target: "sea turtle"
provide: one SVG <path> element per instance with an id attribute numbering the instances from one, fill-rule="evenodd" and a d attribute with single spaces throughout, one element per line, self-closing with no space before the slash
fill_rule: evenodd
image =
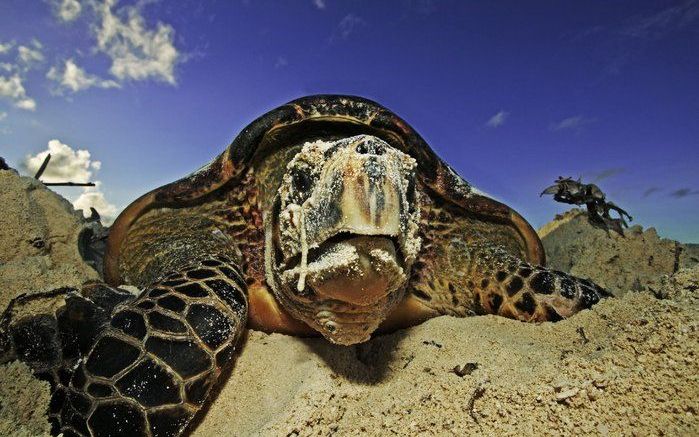
<path id="1" fill-rule="evenodd" d="M 354 96 L 318 95 L 297 99 L 263 115 L 244 128 L 223 153 L 191 175 L 143 195 L 123 211 L 110 230 L 105 263 L 105 284 L 90 284 L 70 296 L 54 318 L 47 316 L 13 324 L 9 343 L 14 353 L 53 381 L 50 415 L 55 431 L 70 435 L 135 435 L 168 436 L 185 433 L 193 417 L 207 401 L 220 374 L 231 365 L 236 342 L 245 327 L 300 336 L 321 335 L 334 344 L 350 345 L 366 341 L 373 333 L 407 327 L 439 315 L 465 316 L 489 313 L 531 322 L 557 321 L 596 303 L 609 293 L 589 281 L 545 268 L 543 247 L 533 228 L 514 210 L 476 190 L 441 159 L 405 121 L 373 101 Z M 112 287 L 129 283 L 143 290 L 136 297 Z"/>

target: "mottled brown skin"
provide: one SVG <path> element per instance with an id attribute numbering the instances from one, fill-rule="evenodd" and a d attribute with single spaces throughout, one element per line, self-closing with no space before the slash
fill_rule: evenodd
<path id="1" fill-rule="evenodd" d="M 301 321 L 295 303 L 319 304 L 318 295 L 301 297 L 307 289 L 287 290 L 282 302 L 280 292 L 270 284 L 269 266 L 282 266 L 268 248 L 283 248 L 281 235 L 290 225 L 279 219 L 283 205 L 281 191 L 297 189 L 289 185 L 297 169 L 294 158 L 313 150 L 308 144 L 318 140 L 355 148 L 359 154 L 388 155 L 404 162 L 401 181 L 375 185 L 343 160 L 351 177 L 342 189 L 393 194 L 404 200 L 389 206 L 358 195 L 357 205 L 373 205 L 373 217 L 358 217 L 358 227 L 406 207 L 406 198 L 415 211 L 395 235 L 381 236 L 349 229 L 352 238 L 342 244 L 355 244 L 358 251 L 374 237 L 399 241 L 417 226 L 417 257 L 412 260 L 401 250 L 383 252 L 389 261 L 406 267 L 406 279 L 384 299 L 380 289 L 372 288 L 382 306 L 369 330 L 384 332 L 408 326 L 442 314 L 461 316 L 489 313 L 531 322 L 555 321 L 586 308 L 608 294 L 591 282 L 545 269 L 542 245 L 531 226 L 512 209 L 473 190 L 471 186 L 444 163 L 406 122 L 374 102 L 352 96 L 311 96 L 295 101 L 267 113 L 246 127 L 228 148 L 210 164 L 187 177 L 142 196 L 122 213 L 111 229 L 105 264 L 106 281 L 114 286 L 128 282 L 143 289 L 136 299 L 101 284 L 102 298 L 82 289 L 54 319 L 30 320 L 12 333 L 15 354 L 52 382 L 53 396 L 50 411 L 54 434 L 75 435 L 122 435 L 173 436 L 187 432 L 221 375 L 230 367 L 236 343 L 245 327 L 297 335 L 317 335 L 312 318 Z M 353 332 L 344 336 L 327 330 L 320 333 L 331 341 L 346 344 L 364 341 L 371 332 Z M 324 171 L 339 158 L 324 152 L 309 166 Z M 355 212 L 341 192 L 327 201 L 338 202 L 339 217 Z M 325 180 L 316 177 L 304 188 L 313 200 Z M 312 214 L 317 205 L 308 199 L 291 209 Z M 27 332 L 45 332 L 48 345 L 30 340 Z M 372 158 L 381 169 L 393 168 L 391 161 Z M 344 296 L 348 301 L 357 302 L 356 289 Z M 371 273 L 372 264 L 362 274 L 379 282 Z M 330 294 L 342 302 L 342 289 Z M 351 319 L 352 311 L 341 316 Z"/>
<path id="2" fill-rule="evenodd" d="M 110 230 L 109 249 L 105 259 L 105 275 L 108 283 L 123 283 L 125 273 L 120 265 L 120 258 L 127 250 L 123 246 L 132 225 L 149 210 L 167 207 L 182 208 L 206 202 L 208 197 L 224 187 L 223 191 L 237 190 L 236 196 L 251 197 L 260 192 L 270 193 L 276 189 L 286 164 L 303 142 L 321 138 L 330 140 L 361 134 L 373 135 L 413 157 L 420 164 L 419 173 L 420 183 L 444 200 L 460 207 L 462 211 L 489 223 L 498 224 L 518 240 L 530 262 L 543 264 L 545 260 L 543 247 L 532 227 L 516 212 L 505 205 L 478 193 L 439 158 L 416 131 L 391 111 L 369 100 L 353 96 L 319 95 L 301 98 L 273 110 L 254 121 L 242 131 L 225 151 L 204 168 L 180 180 L 157 189 L 136 200 L 121 214 Z M 263 201 L 258 206 L 263 211 L 271 206 Z M 267 202 L 271 202 L 272 196 L 267 196 Z M 255 202 L 247 202 L 252 208 Z"/>
<path id="3" fill-rule="evenodd" d="M 468 215 L 471 223 L 464 223 L 463 236 L 473 234 L 469 225 L 476 223 L 480 225 L 482 238 L 519 248 L 513 252 L 535 264 L 544 264 L 543 248 L 535 232 L 525 220 L 509 207 L 477 193 L 445 163 L 439 159 L 424 141 L 408 124 L 386 109 L 365 99 L 342 96 L 313 96 L 292 102 L 269 113 L 254 122 L 218 157 L 203 171 L 149 193 L 132 204 L 119 218 L 112 229 L 106 263 L 107 282 L 142 284 L 131 273 L 136 265 L 144 265 L 138 259 L 139 253 L 152 259 L 152 244 L 143 234 L 156 235 L 149 226 L 162 229 L 157 211 L 164 206 L 175 206 L 183 222 L 191 222 L 190 216 L 205 217 L 213 213 L 212 223 L 219 225 L 237 241 L 243 241 L 242 254 L 247 263 L 244 268 L 253 298 L 250 303 L 250 326 L 261 330 L 303 335 L 314 334 L 307 327 L 288 315 L 278 304 L 265 283 L 263 262 L 260 258 L 263 251 L 261 219 L 263 212 L 269 209 L 287 163 L 299 149 L 303 141 L 320 138 L 335 139 L 358 133 L 370 133 L 414 157 L 420 163 L 418 186 L 428 199 L 435 199 L 453 206 L 452 216 Z M 409 313 L 389 316 L 392 321 L 385 324 L 397 328 L 413 325 L 440 313 L 413 311 L 413 304 Z"/>
<path id="4" fill-rule="evenodd" d="M 423 246 L 420 261 L 414 266 L 413 275 L 410 285 L 412 294 L 423 305 L 433 310 L 432 315 L 443 315 L 464 316 L 489 313 L 530 322 L 557 321 L 597 302 L 601 296 L 609 296 L 607 292 L 591 282 L 572 277 L 562 272 L 547 270 L 538 263 L 527 262 L 525 252 L 508 233 L 497 232 L 497 228 L 464 214 L 455 206 L 433 197 L 423 196 L 422 208 L 423 212 Z"/>

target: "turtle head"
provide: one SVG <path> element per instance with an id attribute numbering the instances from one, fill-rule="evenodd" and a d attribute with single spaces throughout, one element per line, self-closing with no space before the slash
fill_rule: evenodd
<path id="1" fill-rule="evenodd" d="M 421 243 L 418 233 L 419 210 L 415 190 L 416 160 L 376 137 L 368 135 L 360 135 L 331 142 L 321 141 L 306 143 L 287 166 L 270 216 L 266 217 L 266 276 L 277 298 L 287 311 L 321 333 L 330 341 L 341 344 L 364 342 L 402 298 L 412 265 L 417 256 Z"/>

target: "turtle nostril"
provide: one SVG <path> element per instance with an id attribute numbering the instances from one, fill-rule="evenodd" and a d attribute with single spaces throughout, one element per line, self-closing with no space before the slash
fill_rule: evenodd
<path id="1" fill-rule="evenodd" d="M 370 142 L 362 142 L 356 146 L 356 152 L 360 154 L 364 154 L 381 155 L 384 153 L 384 149 L 382 145 Z"/>

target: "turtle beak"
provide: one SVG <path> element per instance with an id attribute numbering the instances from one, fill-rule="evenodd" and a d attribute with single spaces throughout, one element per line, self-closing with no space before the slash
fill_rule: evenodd
<path id="1" fill-rule="evenodd" d="M 559 190 L 559 185 L 557 184 L 555 185 L 553 185 L 545 189 L 540 195 L 540 197 L 544 195 L 544 194 L 548 195 L 552 195 L 556 194 Z"/>

